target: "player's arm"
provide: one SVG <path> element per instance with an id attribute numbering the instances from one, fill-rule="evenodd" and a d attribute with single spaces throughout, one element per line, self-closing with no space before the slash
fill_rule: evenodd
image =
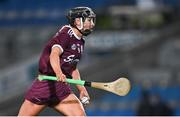
<path id="1" fill-rule="evenodd" d="M 85 87 L 80 85 L 76 85 L 76 86 L 80 93 L 80 99 L 82 99 L 84 97 L 88 97 L 90 99 L 89 95 Z M 72 73 L 72 75 L 73 79 L 77 80 L 81 80 L 80 74 L 78 69 L 76 68 Z"/>
<path id="2" fill-rule="evenodd" d="M 56 76 L 59 80 L 60 81 L 65 81 L 66 76 L 62 73 L 62 71 L 60 67 L 60 61 L 59 57 L 63 52 L 64 51 L 60 48 L 56 46 L 57 47 L 52 47 L 50 55 L 50 63 L 56 75 Z"/>

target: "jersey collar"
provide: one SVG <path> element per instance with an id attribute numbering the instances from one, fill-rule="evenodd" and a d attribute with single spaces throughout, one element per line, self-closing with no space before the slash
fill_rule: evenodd
<path id="1" fill-rule="evenodd" d="M 75 32 L 73 30 L 71 26 L 69 24 L 69 26 L 71 29 L 73 33 L 73 35 L 74 35 L 76 39 L 81 40 L 81 37 L 77 36 Z"/>

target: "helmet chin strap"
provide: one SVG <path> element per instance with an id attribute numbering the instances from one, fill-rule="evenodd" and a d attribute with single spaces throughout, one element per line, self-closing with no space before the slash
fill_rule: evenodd
<path id="1" fill-rule="evenodd" d="M 84 23 L 82 17 L 80 19 L 80 26 L 76 27 L 78 26 L 75 26 L 78 31 L 84 36 L 85 36 L 89 35 L 92 31 L 88 29 L 85 29 L 83 32 L 83 26 L 84 28 L 83 23 Z"/>

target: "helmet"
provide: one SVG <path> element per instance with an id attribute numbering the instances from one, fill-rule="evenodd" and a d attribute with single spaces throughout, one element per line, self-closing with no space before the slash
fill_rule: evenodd
<path id="1" fill-rule="evenodd" d="M 83 23 L 84 22 L 86 18 L 93 18 L 93 22 L 95 23 L 96 15 L 92 10 L 91 8 L 87 7 L 76 7 L 71 9 L 70 9 L 67 15 L 67 18 L 70 25 L 76 28 L 85 36 L 86 36 L 92 32 L 94 30 L 90 29 L 87 29 L 83 31 L 82 30 L 77 28 L 74 24 L 75 19 L 78 18 L 82 18 Z"/>

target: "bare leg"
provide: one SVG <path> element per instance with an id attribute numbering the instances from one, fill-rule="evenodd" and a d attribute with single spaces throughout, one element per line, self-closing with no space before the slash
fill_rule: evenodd
<path id="1" fill-rule="evenodd" d="M 60 102 L 60 103 L 55 106 L 54 105 L 54 109 L 61 113 L 65 114 L 63 115 L 72 116 L 86 116 L 86 114 L 83 106 L 79 100 L 75 95 L 76 94 L 70 94 L 69 96 Z"/>
<path id="2" fill-rule="evenodd" d="M 18 116 L 34 116 L 39 114 L 46 106 L 44 105 L 38 105 L 31 102 L 27 100 L 25 100 L 22 105 L 19 111 Z"/>

